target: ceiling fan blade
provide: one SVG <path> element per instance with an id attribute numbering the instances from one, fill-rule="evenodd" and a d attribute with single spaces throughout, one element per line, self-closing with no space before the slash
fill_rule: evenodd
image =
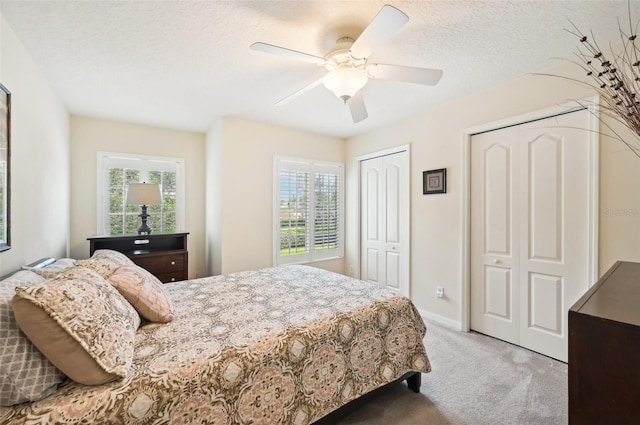
<path id="1" fill-rule="evenodd" d="M 275 106 L 281 106 L 288 103 L 292 100 L 299 96 L 316 87 L 322 83 L 324 76 L 323 77 L 309 84 L 295 92 L 282 99 L 275 104 Z"/>
<path id="2" fill-rule="evenodd" d="M 251 45 L 250 48 L 256 51 L 283 56 L 288 58 L 306 62 L 318 65 L 324 65 L 325 61 L 324 58 L 290 49 L 269 44 L 260 42 L 256 42 Z"/>
<path id="3" fill-rule="evenodd" d="M 375 78 L 389 80 L 393 80 L 433 86 L 439 82 L 443 74 L 442 70 L 423 68 L 395 65 L 377 64 L 372 64 L 367 69 L 370 75 Z"/>
<path id="4" fill-rule="evenodd" d="M 361 59 L 367 58 L 375 49 L 385 43 L 396 32 L 409 21 L 408 16 L 398 9 L 390 5 L 384 5 L 378 13 L 353 44 L 350 50 L 351 55 L 356 58 Z"/>
<path id="5" fill-rule="evenodd" d="M 360 90 L 346 102 L 350 110 L 354 124 L 366 119 L 368 115 L 361 92 Z"/>

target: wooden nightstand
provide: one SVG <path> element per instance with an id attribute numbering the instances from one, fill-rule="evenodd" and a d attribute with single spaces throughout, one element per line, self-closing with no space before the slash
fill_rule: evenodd
<path id="1" fill-rule="evenodd" d="M 87 238 L 90 242 L 90 256 L 95 250 L 108 249 L 121 252 L 131 258 L 133 262 L 151 272 L 163 283 L 188 279 L 188 268 L 187 233 L 136 235 L 126 236 L 96 236 Z"/>

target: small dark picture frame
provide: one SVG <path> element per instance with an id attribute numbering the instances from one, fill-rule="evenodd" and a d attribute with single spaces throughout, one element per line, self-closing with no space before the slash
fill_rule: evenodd
<path id="1" fill-rule="evenodd" d="M 423 171 L 423 194 L 435 194 L 446 193 L 446 168 L 441 169 Z"/>

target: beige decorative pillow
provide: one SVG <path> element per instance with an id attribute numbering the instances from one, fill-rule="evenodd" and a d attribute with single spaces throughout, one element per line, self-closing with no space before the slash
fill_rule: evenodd
<path id="1" fill-rule="evenodd" d="M 75 261 L 75 265 L 91 269 L 99 273 L 104 279 L 108 279 L 115 271 L 119 267 L 123 265 L 135 265 L 135 263 L 124 254 L 113 250 L 104 249 L 102 250 L 96 250 L 90 259 L 78 260 Z"/>
<path id="2" fill-rule="evenodd" d="M 34 286 L 16 288 L 16 293 L 12 303 L 15 318 L 20 328 L 46 357 L 67 376 L 77 382 L 88 385 L 97 385 L 115 380 L 126 376 L 133 360 L 135 333 L 141 322 L 137 313 L 125 299 L 95 271 L 80 267 L 73 267 L 54 278 Z"/>
<path id="3" fill-rule="evenodd" d="M 133 306 L 143 318 L 153 322 L 160 322 L 165 323 L 173 320 L 173 305 L 163 285 L 156 277 L 146 270 L 136 265 L 130 266 L 121 266 L 109 277 L 108 282 L 114 286 Z"/>
<path id="4" fill-rule="evenodd" d="M 131 259 L 121 252 L 107 249 L 102 249 L 100 250 L 96 250 L 91 257 L 93 259 L 109 259 L 121 265 L 133 265 L 135 264 Z"/>
<path id="5" fill-rule="evenodd" d="M 76 260 L 75 263 L 76 266 L 85 268 L 90 269 L 96 272 L 104 279 L 108 279 L 117 269 L 121 264 L 109 258 L 95 258 L 91 257 L 93 258 L 82 260 Z"/>
<path id="6" fill-rule="evenodd" d="M 46 266 L 42 267 L 33 267 L 23 266 L 22 269 L 31 271 L 47 279 L 55 278 L 56 276 L 69 268 L 74 266 L 74 259 L 68 258 L 61 258 L 50 264 Z"/>

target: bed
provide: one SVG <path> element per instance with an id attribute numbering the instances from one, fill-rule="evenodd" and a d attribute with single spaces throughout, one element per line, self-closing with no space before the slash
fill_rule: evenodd
<path id="1" fill-rule="evenodd" d="M 174 304 L 173 320 L 168 323 L 143 322 L 136 332 L 133 363 L 125 378 L 97 386 L 81 385 L 68 379 L 52 394 L 39 401 L 0 408 L 0 424 L 88 423 L 119 424 L 311 424 L 361 396 L 389 383 L 406 379 L 413 391 L 419 391 L 421 373 L 430 372 L 430 364 L 423 343 L 426 328 L 414 305 L 407 299 L 363 281 L 308 266 L 291 265 L 165 284 L 165 289 Z"/>

